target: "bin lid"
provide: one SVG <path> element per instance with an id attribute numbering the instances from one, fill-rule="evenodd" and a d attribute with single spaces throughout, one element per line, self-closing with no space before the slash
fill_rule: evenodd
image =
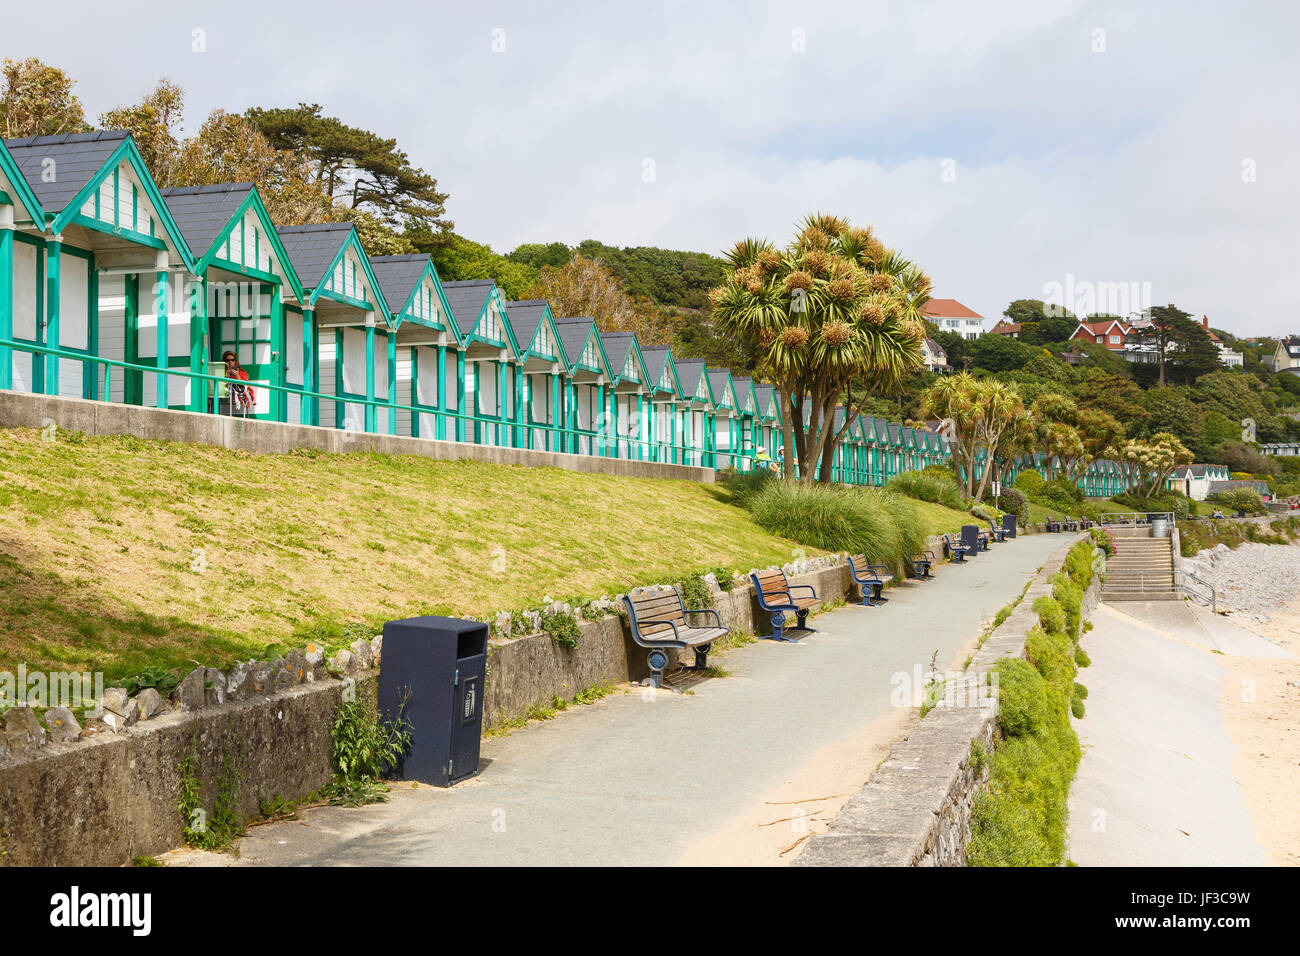
<path id="1" fill-rule="evenodd" d="M 395 620 L 385 623 L 383 630 L 385 658 L 389 658 L 392 648 L 409 642 L 424 645 L 434 644 L 455 654 L 457 659 L 485 654 L 489 630 L 487 623 L 473 620 L 434 615 Z"/>

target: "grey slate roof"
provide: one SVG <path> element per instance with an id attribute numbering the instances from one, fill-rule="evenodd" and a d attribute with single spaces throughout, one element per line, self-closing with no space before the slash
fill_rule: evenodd
<path id="1" fill-rule="evenodd" d="M 9 139 L 4 142 L 45 212 L 57 216 L 92 179 L 130 134 L 117 130 L 52 136 Z M 43 163 L 53 159 L 53 181 L 45 182 Z"/>
<path id="2" fill-rule="evenodd" d="M 431 258 L 426 254 L 409 254 L 388 256 L 370 257 L 370 265 L 386 302 L 391 310 L 395 312 L 400 311 L 410 298 L 421 278 Z"/>
<path id="3" fill-rule="evenodd" d="M 642 347 L 642 356 L 646 364 L 649 381 L 657 387 L 659 382 L 663 375 L 670 351 L 666 346 Z"/>
<path id="4" fill-rule="evenodd" d="M 615 374 L 620 374 L 625 365 L 635 339 L 634 334 L 629 332 L 611 332 L 609 333 L 600 333 L 601 340 Z"/>
<path id="5" fill-rule="evenodd" d="M 461 333 L 466 335 L 472 332 L 494 285 L 494 281 L 490 279 L 474 279 L 472 280 L 459 280 L 443 283 L 443 290 L 454 318 Z"/>
<path id="6" fill-rule="evenodd" d="M 277 228 L 277 234 L 294 269 L 306 289 L 314 289 L 323 284 L 328 269 L 353 229 L 351 223 L 325 223 L 320 224 L 284 227 Z"/>
<path id="7" fill-rule="evenodd" d="M 705 363 L 698 360 L 675 360 L 676 366 L 683 390 L 689 397 L 694 397 L 698 389 L 700 380 L 705 368 Z"/>
<path id="8" fill-rule="evenodd" d="M 556 328 L 570 365 L 576 364 L 581 358 L 590 334 L 594 321 L 591 317 L 576 317 L 556 320 Z"/>
<path id="9" fill-rule="evenodd" d="M 218 185 L 175 188 L 162 191 L 162 195 L 173 218 L 194 255 L 199 258 L 205 255 L 223 232 L 241 204 L 245 201 L 253 188 L 252 183 L 228 183 Z"/>
<path id="10" fill-rule="evenodd" d="M 754 386 L 756 397 L 756 407 L 757 413 L 761 416 L 765 416 L 769 405 L 772 401 L 775 391 L 774 385 L 756 384 Z"/>
<path id="11" fill-rule="evenodd" d="M 708 373 L 713 393 L 717 396 L 719 401 L 722 401 L 724 397 L 729 373 L 724 370 L 722 371 L 709 371 Z"/>
<path id="12" fill-rule="evenodd" d="M 516 341 L 522 349 L 527 349 L 534 339 L 548 307 L 548 301 L 543 299 L 507 301 L 505 305 L 506 316 Z M 564 356 L 555 356 L 562 359 Z"/>

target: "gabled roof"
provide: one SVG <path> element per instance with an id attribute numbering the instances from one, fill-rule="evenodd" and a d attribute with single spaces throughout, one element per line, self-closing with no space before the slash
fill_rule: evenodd
<path id="1" fill-rule="evenodd" d="M 610 368 L 616 382 L 625 380 L 623 374 L 629 361 L 633 361 L 639 369 L 638 383 L 648 386 L 649 372 L 642 354 L 635 334 L 630 332 L 609 332 L 600 334 L 602 344 L 610 361 Z"/>
<path id="2" fill-rule="evenodd" d="M 989 334 L 1017 334 L 1021 331 L 1022 323 L 1012 323 L 1001 320 L 989 331 Z"/>
<path id="3" fill-rule="evenodd" d="M 434 323 L 411 311 L 417 304 L 416 297 L 422 287 L 426 276 L 430 276 L 446 322 L 437 324 L 446 328 L 455 343 L 461 342 L 459 332 L 452 320 L 452 313 L 435 267 L 427 253 L 369 257 L 369 264 L 396 327 L 405 321 L 411 321 L 426 327 L 434 327 Z"/>
<path id="4" fill-rule="evenodd" d="M 25 175 L 3 141 L 0 141 L 0 174 L 3 178 L 0 182 L 0 188 L 7 181 L 13 193 L 10 198 L 24 209 L 31 220 L 43 229 L 45 221 L 44 213 L 35 194 L 28 183 Z"/>
<path id="5" fill-rule="evenodd" d="M 38 203 L 47 222 L 41 224 L 57 236 L 80 215 L 83 206 L 94 196 L 100 182 L 124 162 L 128 162 L 186 269 L 194 272 L 193 255 L 143 160 L 130 133 L 122 130 L 102 130 L 93 132 L 6 140 L 5 145 Z M 97 224 L 93 228 L 108 232 L 108 226 Z M 148 237 L 150 241 L 161 243 L 160 237 Z"/>
<path id="6" fill-rule="evenodd" d="M 172 215 L 194 254 L 202 257 L 225 232 L 242 205 L 254 190 L 252 183 L 230 183 L 218 185 L 164 189 L 162 194 Z"/>
<path id="7" fill-rule="evenodd" d="M 921 314 L 927 317 L 983 319 L 980 315 L 954 299 L 946 299 L 930 298 L 921 309 Z"/>
<path id="8" fill-rule="evenodd" d="M 738 405 L 737 411 L 741 413 L 758 415 L 762 412 L 759 407 L 754 384 L 752 379 L 748 377 L 733 377 L 732 382 Z"/>
<path id="9" fill-rule="evenodd" d="M 513 336 L 523 352 L 530 352 L 543 325 L 549 325 L 556 343 L 555 348 L 559 354 L 541 357 L 554 359 L 567 368 L 568 362 L 563 343 L 547 300 L 543 299 L 509 301 L 505 303 L 505 311 Z"/>
<path id="10" fill-rule="evenodd" d="M 681 384 L 670 349 L 665 346 L 655 346 L 642 348 L 642 356 L 645 362 L 650 386 L 657 391 L 662 389 L 661 383 L 666 373 L 672 383 L 672 392 L 680 398 L 683 393 Z"/>
<path id="11" fill-rule="evenodd" d="M 675 362 L 684 397 L 695 399 L 699 391 L 699 387 L 702 381 L 709 396 L 708 400 L 710 405 L 716 405 L 717 400 L 713 393 L 707 372 L 706 364 L 700 360 L 688 360 L 676 359 Z"/>
<path id="12" fill-rule="evenodd" d="M 710 390 L 715 397 L 718 407 L 728 407 L 735 411 L 734 392 L 729 386 L 732 381 L 729 370 L 724 369 L 719 371 L 712 370 L 708 371 Z"/>
<path id="13" fill-rule="evenodd" d="M 753 387 L 755 392 L 758 413 L 761 418 L 780 421 L 781 411 L 779 397 L 773 385 L 756 383 Z M 772 409 L 770 415 L 768 409 Z"/>
<path id="14" fill-rule="evenodd" d="M 295 295 L 302 298 L 302 290 L 296 271 L 293 266 L 254 184 L 250 183 L 228 183 L 214 185 L 174 188 L 161 191 L 167 207 L 195 257 L 196 274 L 202 273 L 215 256 L 221 243 L 250 209 L 254 210 L 272 246 L 272 250 L 286 276 Z"/>
<path id="15" fill-rule="evenodd" d="M 1121 333 L 1128 335 L 1130 330 L 1124 323 L 1117 319 L 1110 319 L 1091 322 L 1080 321 L 1079 325 L 1075 332 L 1076 336 L 1080 329 L 1086 330 L 1093 335 L 1106 335 L 1112 326 L 1119 325 Z"/>
<path id="16" fill-rule="evenodd" d="M 488 337 L 477 331 L 481 319 L 494 302 L 500 311 L 504 344 L 517 356 L 521 354 L 522 350 L 511 328 L 504 299 L 493 279 L 471 279 L 443 282 L 442 288 L 462 341 L 466 342 L 473 336 L 485 341 Z"/>
<path id="17" fill-rule="evenodd" d="M 336 264 L 350 248 L 354 249 L 374 295 L 378 300 L 374 305 L 382 313 L 386 324 L 392 324 L 389 308 L 353 225 L 349 223 L 325 223 L 277 228 L 277 235 L 301 282 L 309 302 L 314 304 L 325 291 Z"/>
<path id="18" fill-rule="evenodd" d="M 556 328 L 567 359 L 570 374 L 580 367 L 599 372 L 613 378 L 612 368 L 598 329 L 592 317 L 572 317 L 555 320 Z M 582 362 L 589 343 L 595 346 L 595 357 L 599 359 L 602 366 L 598 369 Z"/>
<path id="19" fill-rule="evenodd" d="M 131 136 L 128 132 L 120 130 L 106 130 L 86 133 L 12 139 L 4 141 L 44 210 L 49 215 L 57 215 L 69 206 Z M 53 169 L 54 175 L 43 175 L 49 167 Z"/>

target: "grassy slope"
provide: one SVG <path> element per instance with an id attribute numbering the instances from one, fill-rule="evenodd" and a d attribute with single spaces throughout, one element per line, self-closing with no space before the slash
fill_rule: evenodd
<path id="1" fill-rule="evenodd" d="M 115 675 L 137 671 L 147 664 L 222 663 L 296 636 L 328 637 L 347 621 L 379 621 L 433 609 L 478 616 L 539 603 L 541 598 L 590 598 L 720 565 L 737 571 L 789 559 L 794 545 L 760 530 L 718 490 L 693 483 L 580 475 L 569 472 L 378 456 L 258 456 L 197 445 L 61 434 L 48 443 L 35 430 L 0 429 L 0 621 L 0 665 L 91 666 Z"/>
<path id="2" fill-rule="evenodd" d="M 317 640 L 338 645 L 388 619 L 433 611 L 486 618 L 499 610 L 535 606 L 544 598 L 587 599 L 716 567 L 742 570 L 788 560 L 799 546 L 763 531 L 718 488 L 683 482 L 574 474 L 566 471 L 371 455 L 253 455 L 205 446 L 59 433 L 52 443 L 28 429 L 0 429 L 0 622 L 0 667 L 95 668 L 117 677 L 154 665 L 177 666 L 191 660 L 217 665 L 259 654 L 270 644 Z M 915 501 L 929 534 L 961 526 L 961 514 Z"/>

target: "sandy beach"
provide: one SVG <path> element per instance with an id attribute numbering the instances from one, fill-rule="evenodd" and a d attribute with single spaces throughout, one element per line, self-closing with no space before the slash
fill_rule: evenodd
<path id="1" fill-rule="evenodd" d="M 1239 751 L 1233 765 L 1233 775 L 1243 790 L 1247 808 L 1272 865 L 1300 866 L 1300 812 L 1296 810 L 1295 795 L 1300 789 L 1300 597 L 1272 615 L 1265 624 L 1229 616 L 1231 620 L 1263 636 L 1295 656 L 1285 659 L 1220 656 L 1225 669 L 1221 701 L 1224 722 Z"/>

